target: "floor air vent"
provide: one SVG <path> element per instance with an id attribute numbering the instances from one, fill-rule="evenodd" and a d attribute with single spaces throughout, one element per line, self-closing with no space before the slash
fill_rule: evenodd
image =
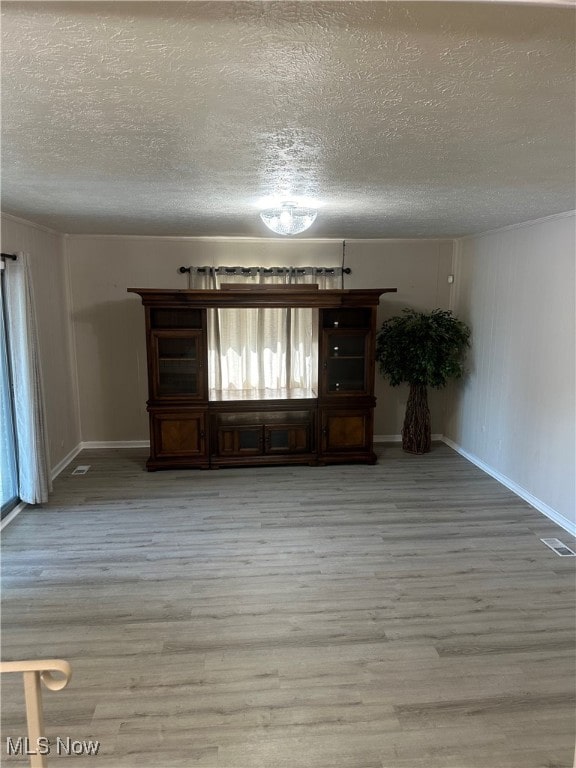
<path id="1" fill-rule="evenodd" d="M 73 471 L 71 474 L 74 475 L 83 475 L 87 473 L 90 468 L 91 465 L 78 465 Z"/>
<path id="2" fill-rule="evenodd" d="M 560 556 L 576 556 L 576 552 L 575 552 L 565 545 L 563 542 L 556 538 L 543 538 L 540 540 Z"/>

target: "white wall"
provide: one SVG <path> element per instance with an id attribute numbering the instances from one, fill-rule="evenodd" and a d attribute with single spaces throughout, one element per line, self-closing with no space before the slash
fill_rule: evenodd
<path id="1" fill-rule="evenodd" d="M 63 249 L 63 236 L 38 226 L 4 214 L 1 219 L 2 235 L 2 251 L 7 252 L 26 251 L 30 256 L 36 303 L 40 354 L 44 382 L 50 455 L 50 465 L 53 470 L 78 444 L 80 440 L 77 391 L 75 385 L 75 364 L 73 364 L 66 264 Z"/>
<path id="2" fill-rule="evenodd" d="M 69 262 L 72 293 L 72 313 L 78 370 L 82 440 L 87 441 L 115 441 L 144 440 L 148 438 L 148 424 L 145 406 L 147 395 L 144 313 L 139 297 L 126 292 L 127 287 L 156 288 L 187 288 L 187 276 L 178 274 L 180 265 L 339 265 L 342 257 L 342 241 L 261 239 L 255 240 L 80 236 L 66 236 L 65 247 Z M 418 240 L 410 241 L 347 241 L 346 262 L 353 274 L 346 278 L 345 288 L 378 287 L 398 287 L 398 293 L 384 296 L 381 302 L 380 321 L 408 305 L 425 309 L 448 306 L 451 292 L 446 278 L 452 267 L 453 241 Z M 376 379 L 377 403 L 375 433 L 383 435 L 399 434 L 407 392 L 404 388 L 390 390 L 378 374 Z M 431 398 L 433 430 L 441 433 L 444 414 L 444 393 L 434 393 Z"/>
<path id="3" fill-rule="evenodd" d="M 472 350 L 469 360 L 471 372 L 461 386 L 455 389 L 455 406 L 447 415 L 445 434 L 473 458 L 479 461 L 568 529 L 576 531 L 575 458 L 575 214 L 568 214 L 532 222 L 460 241 L 455 259 L 456 283 L 454 306 L 455 312 L 472 326 Z"/>

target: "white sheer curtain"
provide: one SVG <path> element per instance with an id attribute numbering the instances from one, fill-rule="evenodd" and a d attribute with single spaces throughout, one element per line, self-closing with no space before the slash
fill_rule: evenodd
<path id="1" fill-rule="evenodd" d="M 4 298 L 8 331 L 8 358 L 14 396 L 14 425 L 17 447 L 18 494 L 21 500 L 31 504 L 47 502 L 51 485 L 48 444 L 41 370 L 38 347 L 34 295 L 28 256 L 20 252 L 16 261 L 10 261 L 6 266 L 4 278 Z"/>
<path id="2" fill-rule="evenodd" d="M 254 308 L 209 310 L 208 320 L 209 370 L 209 386 L 211 390 L 238 391 L 261 390 L 302 390 L 303 397 L 317 387 L 317 341 L 313 330 L 318 326 L 313 321 L 313 308 L 290 308 Z M 274 271 L 251 270 L 252 275 L 227 274 L 225 269 L 199 271 L 192 268 L 191 288 L 199 289 L 218 289 L 222 283 L 263 285 L 294 284 L 318 284 L 320 289 L 339 288 L 339 278 L 336 269 L 332 275 L 310 269 L 300 274 L 294 269 Z"/>

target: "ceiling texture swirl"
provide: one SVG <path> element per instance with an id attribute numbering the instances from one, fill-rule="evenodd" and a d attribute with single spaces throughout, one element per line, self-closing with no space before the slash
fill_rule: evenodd
<path id="1" fill-rule="evenodd" d="M 2 210 L 66 233 L 269 237 L 258 210 L 290 199 L 318 208 L 318 218 L 303 237 L 373 238 L 462 236 L 569 210 L 575 208 L 575 8 L 531 4 L 410 2 L 223 2 L 2 2 Z"/>

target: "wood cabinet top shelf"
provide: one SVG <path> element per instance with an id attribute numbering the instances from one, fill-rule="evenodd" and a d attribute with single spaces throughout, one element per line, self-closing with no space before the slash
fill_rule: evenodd
<path id="1" fill-rule="evenodd" d="M 396 288 L 334 290 L 321 290 L 313 291 L 289 287 L 289 289 L 267 286 L 259 290 L 188 290 L 129 288 L 128 291 L 140 295 L 145 306 L 180 307 L 187 306 L 224 308 L 229 307 L 289 307 L 334 308 L 378 306 L 380 295 L 391 292 L 397 292 Z"/>

